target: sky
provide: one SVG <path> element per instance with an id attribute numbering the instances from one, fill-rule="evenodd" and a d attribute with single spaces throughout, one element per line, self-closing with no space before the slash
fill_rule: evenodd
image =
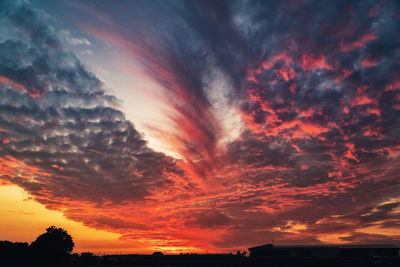
<path id="1" fill-rule="evenodd" d="M 400 1 L 372 0 L 196 1 L 124 1 L 3 0 L 0 6 L 0 240 L 31 242 L 50 225 L 64 228 L 74 237 L 76 252 L 87 251 L 109 253 L 183 253 L 228 252 L 268 243 L 281 244 L 400 244 Z"/>

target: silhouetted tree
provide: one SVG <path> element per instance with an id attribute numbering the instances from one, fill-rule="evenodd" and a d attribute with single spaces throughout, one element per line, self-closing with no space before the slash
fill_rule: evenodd
<path id="1" fill-rule="evenodd" d="M 50 226 L 52 227 L 47 228 L 45 233 L 37 237 L 37 239 L 29 245 L 35 253 L 38 261 L 45 262 L 52 262 L 50 263 L 59 262 L 65 262 L 72 251 L 74 246 L 74 243 L 71 236 L 64 229 L 60 228 L 56 228 L 55 226 Z"/>

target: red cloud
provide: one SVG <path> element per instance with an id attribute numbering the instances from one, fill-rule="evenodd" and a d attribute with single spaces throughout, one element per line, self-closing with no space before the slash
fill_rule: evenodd
<path id="1" fill-rule="evenodd" d="M 132 2 L 134 8 L 127 10 L 146 16 L 120 15 L 96 5 L 95 19 L 88 18 L 84 31 L 109 45 L 109 49 L 123 50 L 128 60 L 141 62 L 143 71 L 137 77 L 151 80 L 162 89 L 156 100 L 167 107 L 163 116 L 168 122 L 166 128 L 150 127 L 180 158 L 174 158 L 150 149 L 141 135 L 116 107 L 116 101 L 105 93 L 102 83 L 74 57 L 53 45 L 49 52 L 47 43 L 58 36 L 38 17 L 31 17 L 21 28 L 37 27 L 41 29 L 23 31 L 29 37 L 20 39 L 19 56 L 8 62 L 0 56 L 0 67 L 13 70 L 1 77 L 0 150 L 5 153 L 0 159 L 1 182 L 17 184 L 48 208 L 62 211 L 68 219 L 81 222 L 88 226 L 121 234 L 121 238 L 144 252 L 159 250 L 173 253 L 230 250 L 265 242 L 276 236 L 283 243 L 319 243 L 334 235 L 342 242 L 396 238 L 398 233 L 388 236 L 358 234 L 363 230 L 373 227 L 387 230 L 397 228 L 400 156 L 399 131 L 399 81 L 393 76 L 398 67 L 393 36 L 385 36 L 383 26 L 372 21 L 383 12 L 372 12 L 372 17 L 363 16 L 366 10 L 333 5 L 323 16 L 325 27 L 319 24 L 321 12 L 304 13 L 282 8 L 291 14 L 259 7 L 248 13 L 249 25 L 261 25 L 257 31 L 232 15 L 240 12 L 233 7 L 228 13 L 210 4 L 193 2 L 194 7 L 144 8 L 145 4 Z M 208 90 L 218 90 L 224 86 L 228 88 L 224 101 L 242 117 L 241 133 L 233 140 L 222 142 L 221 122 L 212 106 Z M 36 98 L 19 74 L 31 71 L 31 64 L 38 64 L 30 78 L 36 85 L 45 80 L 40 96 Z M 210 89 L 208 75 L 215 69 L 227 79 Z M 1 41 L 2 55 L 15 48 Z M 337 28 L 336 34 L 325 34 L 330 24 Z M 388 50 L 378 53 L 380 43 Z M 271 18 L 272 24 L 265 23 L 261 18 Z M 320 11 L 317 6 L 305 6 L 311 10 Z M 393 23 L 389 15 L 382 23 Z M 380 54 L 379 62 L 371 56 Z"/>
<path id="2" fill-rule="evenodd" d="M 301 56 L 300 65 L 304 71 L 312 71 L 316 69 L 321 69 L 334 70 L 333 66 L 330 65 L 326 63 L 324 55 L 316 55 L 313 53 L 306 53 Z"/>

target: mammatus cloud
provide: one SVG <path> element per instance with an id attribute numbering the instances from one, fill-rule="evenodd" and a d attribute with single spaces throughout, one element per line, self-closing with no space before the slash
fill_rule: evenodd
<path id="1" fill-rule="evenodd" d="M 49 208 L 62 210 L 67 217 L 95 228 L 118 232 L 135 246 L 182 251 L 203 248 L 218 250 L 266 243 L 274 239 L 276 243 L 364 242 L 399 242 L 399 231 L 400 82 L 396 75 L 400 69 L 399 36 L 393 33 L 398 32 L 400 8 L 396 2 L 358 1 L 270 1 L 225 1 L 211 2 L 205 1 L 143 2 L 119 1 L 111 6 L 105 1 L 75 4 L 71 12 L 89 12 L 79 23 L 87 33 L 124 51 L 144 66 L 146 74 L 163 88 L 164 101 L 170 106 L 168 117 L 176 129 L 169 133 L 159 129 L 160 133 L 183 158 L 175 159 L 149 149 L 141 136 L 118 108 L 117 99 L 105 93 L 104 86 L 75 56 L 64 49 L 61 41 L 66 35 L 50 23 L 51 17 L 25 3 L 4 2 L 1 7 L 1 19 L 9 25 L 0 44 L 0 138 L 2 183 L 16 183 Z M 229 109 L 240 116 L 244 128 L 234 141 L 222 142 L 226 133 L 220 112 Z M 214 98 L 212 93 L 222 88 L 221 93 Z"/>

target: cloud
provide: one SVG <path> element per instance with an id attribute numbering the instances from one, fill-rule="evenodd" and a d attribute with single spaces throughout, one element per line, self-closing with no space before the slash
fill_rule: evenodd
<path id="1" fill-rule="evenodd" d="M 208 228 L 220 227 L 231 224 L 232 222 L 231 218 L 222 213 L 211 210 L 207 211 L 205 211 L 193 215 L 194 221 L 189 223 L 190 226 L 190 224 L 198 227 L 205 228 L 210 229 Z"/>
<path id="2" fill-rule="evenodd" d="M 66 41 L 72 45 L 76 46 L 81 45 L 91 46 L 91 42 L 85 38 L 79 38 L 73 37 L 69 31 L 63 30 L 61 31 L 60 32 L 60 38 L 62 38 L 66 40 Z M 88 50 L 86 51 L 91 51 L 89 50 Z"/>
<path id="3" fill-rule="evenodd" d="M 35 9 L 24 3 L 4 2 L 3 17 L 15 31 L 23 29 L 26 33 L 19 39 L 9 39 L 0 43 L 0 68 L 2 75 L 1 83 L 0 124 L 2 140 L 1 154 L 6 156 L 3 160 L 19 165 L 23 164 L 26 169 L 9 171 L 2 178 L 19 185 L 35 197 L 35 199 L 49 207 L 58 209 L 78 198 L 82 201 L 101 203 L 110 202 L 138 201 L 152 195 L 151 191 L 163 188 L 173 184 L 167 173 L 179 176 L 181 172 L 174 159 L 149 149 L 139 133 L 118 108 L 118 101 L 112 96 L 106 94 L 103 83 L 93 74 L 87 71 L 75 56 L 61 47 L 59 36 L 49 23 L 49 16 L 41 16 L 42 12 Z M 32 18 L 29 24 L 25 21 L 26 17 Z M 31 173 L 33 168 L 38 171 Z"/>
<path id="4" fill-rule="evenodd" d="M 393 236 L 394 237 L 383 235 L 375 234 L 363 233 L 359 233 L 357 232 L 349 236 L 341 237 L 340 238 L 340 239 L 346 241 L 350 241 L 354 244 L 360 243 L 365 244 L 394 244 L 399 245 L 400 241 L 399 237 Z"/>
<path id="5" fill-rule="evenodd" d="M 51 17 L 25 3 L 2 2 L 1 20 L 8 23 L 7 37 L 0 42 L 0 141 L 2 182 L 17 184 L 49 208 L 62 210 L 67 217 L 92 227 L 120 233 L 122 238 L 140 246 L 152 243 L 154 248 L 193 250 L 201 248 L 224 249 L 268 243 L 273 239 L 282 244 L 295 243 L 319 244 L 327 235 L 338 234 L 341 242 L 369 242 L 375 240 L 396 240 L 397 233 L 384 237 L 377 229 L 397 229 L 399 179 L 400 117 L 399 56 L 398 17 L 399 6 L 395 2 L 357 1 L 298 1 L 259 1 L 144 2 L 120 1 L 111 8 L 106 0 L 70 5 L 65 11 L 84 14 L 77 22 L 87 34 L 126 53 L 130 60 L 140 61 L 146 76 L 160 86 L 170 129 L 152 128 L 182 158 L 176 159 L 150 149 L 135 127 L 118 108 L 118 99 L 106 93 L 104 84 L 71 53 L 63 49 L 63 32 L 53 26 Z M 243 127 L 230 136 L 227 131 L 231 117 L 232 123 Z M 372 227 L 377 234 L 364 234 L 364 230 Z"/>

